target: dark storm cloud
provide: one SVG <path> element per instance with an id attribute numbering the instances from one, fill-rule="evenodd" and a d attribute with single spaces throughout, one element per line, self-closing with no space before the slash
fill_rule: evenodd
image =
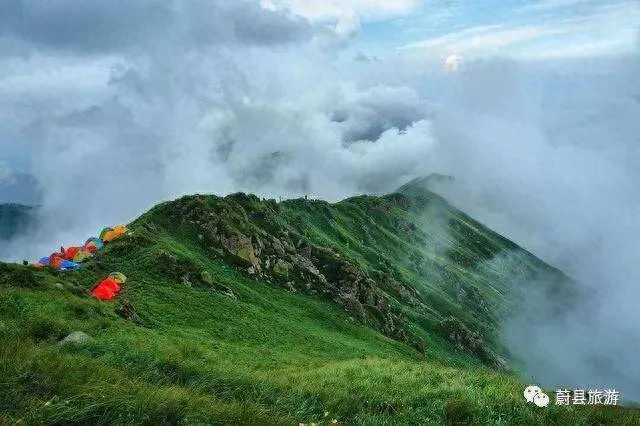
<path id="1" fill-rule="evenodd" d="M 403 131 L 415 122 L 426 118 L 428 111 L 428 106 L 424 99 L 415 91 L 406 87 L 399 87 L 377 86 L 357 94 L 351 99 L 347 100 L 332 112 L 331 117 L 335 122 L 339 122 L 344 130 L 343 141 L 347 143 L 358 141 L 377 141 L 385 131 L 393 128 Z"/>
<path id="2" fill-rule="evenodd" d="M 276 11 L 268 11 L 260 7 L 258 2 L 245 0 L 223 1 L 197 1 L 144 0 L 135 1 L 117 0 L 56 0 L 48 1 L 26 0 L 0 0 L 0 37 L 4 37 L 3 44 L 20 43 L 29 43 L 40 48 L 88 53 L 117 51 L 133 47 L 179 41 L 187 46 L 191 44 L 239 43 L 265 45 L 290 42 L 311 36 L 310 27 L 306 20 Z"/>

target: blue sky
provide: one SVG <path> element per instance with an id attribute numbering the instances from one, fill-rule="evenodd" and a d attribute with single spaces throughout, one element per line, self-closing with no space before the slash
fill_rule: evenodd
<path id="1" fill-rule="evenodd" d="M 349 45 L 348 53 L 360 51 L 366 54 L 381 57 L 400 52 L 404 54 L 437 58 L 443 55 L 458 54 L 468 57 L 503 55 L 523 59 L 551 59 L 623 54 L 631 51 L 638 37 L 638 25 L 640 21 L 640 3 L 635 0 L 540 0 L 534 1 L 512 0 L 346 0 L 339 2 L 312 0 L 282 0 L 276 3 L 284 4 L 315 22 L 334 20 L 356 21 L 360 29 Z"/>

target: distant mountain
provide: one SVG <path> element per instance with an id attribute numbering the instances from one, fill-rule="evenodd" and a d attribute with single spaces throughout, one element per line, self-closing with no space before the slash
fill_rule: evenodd
<path id="1" fill-rule="evenodd" d="M 30 223 L 33 212 L 33 207 L 19 204 L 0 204 L 0 240 L 10 238 L 25 231 Z"/>
<path id="2" fill-rule="evenodd" d="M 396 192 L 409 196 L 414 195 L 423 194 L 427 191 L 433 191 L 437 185 L 453 182 L 454 178 L 452 176 L 435 173 L 424 177 L 420 177 L 416 178 L 397 189 Z"/>
<path id="3" fill-rule="evenodd" d="M 31 175 L 24 173 L 16 173 L 11 175 L 10 179 L 0 180 L 0 204 L 5 203 L 11 203 L 27 205 L 35 205 L 40 203 L 40 193 L 36 181 Z"/>

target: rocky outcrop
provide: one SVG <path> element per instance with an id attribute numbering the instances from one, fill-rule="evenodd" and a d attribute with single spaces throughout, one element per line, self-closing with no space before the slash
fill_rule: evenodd
<path id="1" fill-rule="evenodd" d="M 387 336 L 404 341 L 414 341 L 405 332 L 401 315 L 392 308 L 389 298 L 376 281 L 357 265 L 344 259 L 337 252 L 314 245 L 299 233 L 286 230 L 279 225 L 277 204 L 257 203 L 254 198 L 237 193 L 210 207 L 198 197 L 187 197 L 179 203 L 172 205 L 171 216 L 185 227 L 183 231 L 194 236 L 213 257 L 220 257 L 220 252 L 243 272 L 270 283 L 278 284 L 288 291 L 322 295 L 340 305 L 357 320 L 375 327 Z M 411 292 L 398 283 L 396 287 L 404 298 L 412 298 Z M 366 239 L 373 240 L 366 226 L 362 232 Z M 194 275 L 189 273 L 186 281 L 193 283 Z"/>
<path id="2" fill-rule="evenodd" d="M 227 236 L 221 235 L 219 239 L 221 245 L 226 254 L 230 256 L 236 264 L 249 268 L 253 268 L 254 272 L 260 272 L 260 263 L 256 255 L 256 251 L 252 243 L 250 238 L 242 234 L 234 234 L 236 235 Z"/>
<path id="3" fill-rule="evenodd" d="M 504 370 L 506 367 L 506 362 L 487 347 L 480 333 L 471 330 L 466 325 L 456 318 L 452 317 L 447 317 L 437 324 L 435 331 L 448 341 L 456 346 L 458 350 L 473 354 L 485 363 L 499 369 Z"/>
<path id="4" fill-rule="evenodd" d="M 454 282 L 455 294 L 456 299 L 460 302 L 466 303 L 474 307 L 477 311 L 486 315 L 490 315 L 490 310 L 484 298 L 480 292 L 476 287 L 462 283 L 458 282 Z"/>

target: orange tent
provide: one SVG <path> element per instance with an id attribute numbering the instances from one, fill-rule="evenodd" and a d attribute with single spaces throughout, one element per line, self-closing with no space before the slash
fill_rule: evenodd
<path id="1" fill-rule="evenodd" d="M 54 267 L 54 268 L 59 269 L 61 268 L 61 264 L 67 260 L 64 257 L 61 253 L 55 253 L 50 256 L 50 259 L 49 264 Z"/>
<path id="2" fill-rule="evenodd" d="M 123 226 L 119 225 L 110 230 L 108 230 L 103 234 L 102 239 L 103 242 L 110 242 L 118 238 L 127 232 L 127 228 Z"/>
<path id="3" fill-rule="evenodd" d="M 81 248 L 82 247 L 71 246 L 73 247 L 69 247 L 64 250 L 64 255 L 65 259 L 69 260 L 73 260 L 76 255 Z"/>

